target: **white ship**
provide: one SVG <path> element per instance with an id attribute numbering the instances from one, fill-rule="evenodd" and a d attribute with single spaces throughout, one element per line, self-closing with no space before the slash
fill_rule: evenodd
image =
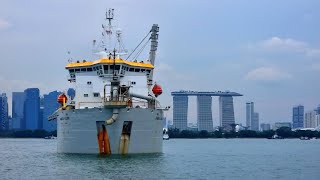
<path id="1" fill-rule="evenodd" d="M 109 9 L 106 14 L 106 18 L 107 24 L 103 24 L 102 40 L 98 42 L 94 40 L 93 43 L 96 50 L 94 54 L 98 56 L 97 60 L 91 61 L 82 60 L 82 61 L 71 62 L 65 67 L 69 72 L 69 81 L 74 84 L 76 94 L 73 99 L 63 94 L 58 97 L 58 101 L 62 107 L 49 117 L 49 120 L 57 120 L 57 149 L 59 153 L 79 153 L 122 154 L 145 153 L 158 153 L 162 152 L 163 135 L 163 121 L 164 111 L 171 107 L 161 107 L 156 97 L 161 94 L 162 90 L 160 86 L 154 83 L 153 78 L 155 59 L 158 43 L 158 37 L 159 27 L 155 23 L 148 34 L 132 53 L 129 54 L 124 48 L 122 40 L 122 33 L 119 28 L 114 32 L 115 27 L 112 25 L 114 9 Z M 152 42 L 148 60 L 142 61 L 135 60 L 145 47 L 148 42 Z M 129 60 L 135 53 L 134 59 Z"/>

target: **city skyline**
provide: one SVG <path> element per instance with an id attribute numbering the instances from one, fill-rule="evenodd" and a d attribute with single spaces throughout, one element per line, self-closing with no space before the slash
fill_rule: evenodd
<path id="1" fill-rule="evenodd" d="M 11 102 L 11 93 L 31 87 L 39 87 L 41 93 L 47 93 L 57 89 L 61 91 L 69 89 L 64 67 L 71 56 L 75 60 L 84 57 L 88 60 L 92 58 L 90 49 L 91 41 L 99 37 L 101 24 L 103 20 L 102 16 L 106 8 L 112 4 L 123 31 L 125 46 L 132 49 L 144 34 L 144 30 L 154 23 L 158 23 L 160 27 L 159 46 L 155 75 L 155 79 L 163 88 L 163 94 L 159 98 L 163 105 L 172 105 L 170 92 L 182 89 L 204 90 L 231 89 L 246 95 L 234 103 L 236 122 L 245 124 L 245 108 L 243 104 L 248 101 L 252 101 L 258 104 L 257 109 L 264 122 L 292 122 L 292 106 L 302 104 L 308 109 L 312 109 L 319 104 L 318 93 L 320 89 L 320 85 L 316 83 L 320 72 L 320 39 L 318 34 L 320 14 L 317 8 L 320 4 L 319 0 L 303 2 L 287 0 L 283 1 L 261 1 L 257 2 L 247 1 L 228 2 L 224 1 L 208 1 L 183 3 L 183 1 L 163 1 L 155 3 L 158 8 L 154 9 L 155 2 L 141 1 L 145 6 L 140 6 L 136 2 L 112 1 L 99 1 L 99 6 L 89 2 L 68 1 L 42 2 L 36 2 L 37 11 L 33 3 L 25 2 L 3 1 L 0 8 L 0 47 L 0 61 L 4 64 L 0 68 L 0 93 L 7 93 L 8 101 Z M 213 120 L 219 124 L 217 103 L 213 105 Z M 197 115 L 194 109 L 189 116 L 190 120 L 194 121 Z M 189 107 L 196 107 L 196 100 L 191 98 Z M 168 114 L 168 119 L 172 119 L 172 109 Z M 196 21 L 205 17 L 208 21 Z M 310 84 L 314 84 L 312 88 L 306 88 Z M 55 25 L 66 28 L 54 28 Z M 145 13 L 152 14 L 145 17 Z M 29 65 L 25 68 L 24 63 Z M 13 68 L 16 72 L 12 73 Z"/>
<path id="2" fill-rule="evenodd" d="M 38 88 L 28 88 L 21 92 L 12 92 L 12 116 L 9 115 L 8 103 L 9 103 L 7 96 L 5 93 L 0 94 L 0 130 L 35 130 L 42 129 L 51 132 L 57 130 L 57 121 L 48 121 L 48 117 L 61 106 L 57 101 L 58 96 L 63 92 L 53 91 L 47 94 L 40 96 L 40 92 Z M 70 88 L 68 91 L 68 96 L 71 100 L 74 96 L 75 90 Z"/>

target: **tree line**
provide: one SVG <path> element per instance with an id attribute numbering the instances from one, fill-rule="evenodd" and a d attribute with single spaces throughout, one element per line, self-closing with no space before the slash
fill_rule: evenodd
<path id="1" fill-rule="evenodd" d="M 213 132 L 209 132 L 205 130 L 199 131 L 184 130 L 180 131 L 180 130 L 175 128 L 173 129 L 168 129 L 168 134 L 170 138 L 270 138 L 274 135 L 276 134 L 284 138 L 296 138 L 305 137 L 314 138 L 312 137 L 320 138 L 320 132 L 316 131 L 306 130 L 302 130 L 292 131 L 291 128 L 287 127 L 281 127 L 280 129 L 274 130 L 262 131 L 242 130 L 237 132 L 233 131 L 228 132 L 220 130 L 215 131 Z"/>
<path id="2" fill-rule="evenodd" d="M 49 132 L 45 130 L 41 129 L 36 129 L 38 130 L 0 130 L 0 137 L 5 138 L 43 138 L 49 136 L 57 136 L 57 131 L 53 131 Z"/>

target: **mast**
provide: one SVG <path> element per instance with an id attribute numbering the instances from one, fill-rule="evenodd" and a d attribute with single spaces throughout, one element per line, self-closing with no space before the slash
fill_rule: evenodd
<path id="1" fill-rule="evenodd" d="M 151 35 L 150 40 L 151 38 L 151 46 L 149 54 L 149 59 L 152 65 L 154 66 L 155 62 L 156 53 L 158 45 L 158 36 L 159 28 L 158 24 L 153 24 L 151 31 Z M 148 85 L 150 89 L 152 84 L 153 78 L 153 70 L 151 70 L 148 80 Z"/>
<path id="2" fill-rule="evenodd" d="M 114 17 L 114 9 L 108 9 L 106 13 L 106 20 L 108 20 L 108 24 L 106 28 L 104 28 L 105 32 L 106 32 L 109 39 L 108 43 L 108 47 L 107 49 L 111 54 L 111 47 L 112 31 L 112 23 L 111 23 Z"/>

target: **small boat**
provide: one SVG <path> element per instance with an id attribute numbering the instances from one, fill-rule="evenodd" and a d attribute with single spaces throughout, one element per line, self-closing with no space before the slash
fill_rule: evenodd
<path id="1" fill-rule="evenodd" d="M 163 134 L 163 140 L 169 140 L 169 135 L 167 134 Z"/>
<path id="2" fill-rule="evenodd" d="M 300 140 L 310 140 L 310 138 L 308 137 L 300 137 Z"/>
<path id="3" fill-rule="evenodd" d="M 163 128 L 163 140 L 169 140 L 168 130 L 165 128 Z"/>
<path id="4" fill-rule="evenodd" d="M 43 138 L 45 139 L 57 139 L 57 137 L 56 137 L 52 135 L 53 136 L 47 136 Z"/>
<path id="5" fill-rule="evenodd" d="M 274 135 L 273 136 L 268 138 L 269 139 L 285 139 L 281 136 L 279 136 L 276 134 Z"/>

